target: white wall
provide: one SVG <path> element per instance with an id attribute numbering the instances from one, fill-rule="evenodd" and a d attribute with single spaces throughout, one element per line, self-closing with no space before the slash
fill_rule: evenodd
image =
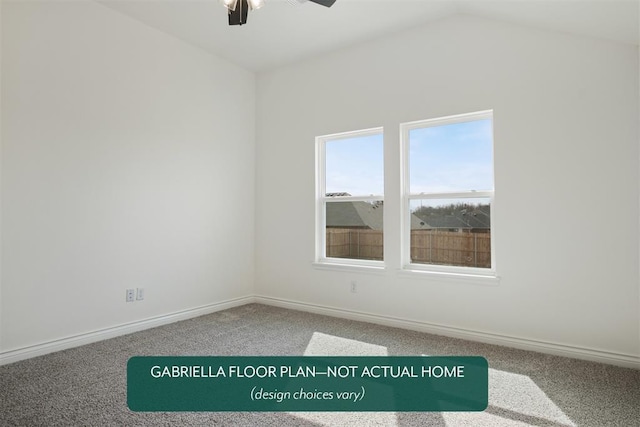
<path id="1" fill-rule="evenodd" d="M 639 237 L 638 50 L 627 46 L 461 16 L 262 75 L 258 80 L 257 147 L 254 143 L 255 84 L 252 74 L 92 2 L 3 2 L 0 19 L 2 107 L 0 111 L 0 354 L 54 340 L 257 293 L 274 298 L 528 339 L 640 357 Z M 494 108 L 496 137 L 496 199 L 494 225 L 500 286 L 495 287 L 397 276 L 399 261 L 398 196 L 398 126 L 401 122 Z M 385 205 L 387 272 L 381 275 L 319 271 L 310 266 L 314 256 L 314 139 L 317 135 L 385 125 L 387 197 Z M 145 287 L 145 302 L 124 303 L 125 288 Z M 357 295 L 348 291 L 352 278 L 360 283 Z"/>
<path id="2" fill-rule="evenodd" d="M 639 332 L 638 221 L 638 52 L 635 47 L 464 16 L 459 16 L 258 76 L 256 239 L 256 293 L 273 298 L 409 320 L 605 352 L 635 360 L 640 354 Z M 502 279 L 498 287 L 398 276 L 399 265 L 399 123 L 494 108 L 496 197 L 493 220 L 498 272 Z M 385 126 L 386 179 L 385 224 L 386 274 L 378 275 L 316 270 L 310 265 L 314 258 L 314 136 L 373 127 Z M 349 293 L 349 280 L 359 280 L 358 294 Z"/>
<path id="3" fill-rule="evenodd" d="M 3 2 L 0 0 L 0 311 L 2 307 L 2 231 L 2 198 L 1 194 L 2 182 L 2 109 L 2 59 L 2 16 Z M 2 348 L 2 337 L 3 321 L 1 313 L 0 314 L 0 352 Z"/>
<path id="4" fill-rule="evenodd" d="M 2 268 L 0 353 L 253 294 L 255 75 L 93 2 L 70 2 L 4 2 L 2 14 Z M 145 287 L 145 301 L 125 303 L 125 288 Z"/>

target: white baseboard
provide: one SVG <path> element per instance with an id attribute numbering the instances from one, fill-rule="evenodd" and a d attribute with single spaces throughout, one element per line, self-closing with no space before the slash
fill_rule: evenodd
<path id="1" fill-rule="evenodd" d="M 622 354 L 529 339 L 458 328 L 423 322 L 344 309 L 264 296 L 255 296 L 254 301 L 257 303 L 353 320 L 377 324 L 473 341 L 560 356 L 614 365 L 627 368 L 640 369 L 640 356 Z"/>
<path id="2" fill-rule="evenodd" d="M 196 317 L 231 308 L 255 302 L 253 296 L 247 296 L 205 305 L 198 307 L 116 326 L 50 341 L 40 344 L 7 351 L 0 353 L 0 366 L 26 359 L 107 339 L 136 332 L 171 323 Z"/>
<path id="3" fill-rule="evenodd" d="M 301 302 L 264 296 L 246 296 L 138 321 L 77 335 L 0 353 L 0 365 L 6 364 L 127 334 L 236 307 L 252 303 L 256 303 L 365 322 L 474 341 L 520 349 L 608 364 L 629 368 L 640 369 L 640 356 L 615 353 L 554 343 L 452 327 L 417 321 Z"/>

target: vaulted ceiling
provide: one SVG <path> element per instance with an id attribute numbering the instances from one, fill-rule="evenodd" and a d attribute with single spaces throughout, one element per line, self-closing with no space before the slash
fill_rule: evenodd
<path id="1" fill-rule="evenodd" d="M 252 71 L 263 71 L 313 56 L 432 22 L 456 14 L 469 14 L 551 30 L 582 35 L 635 45 L 639 42 L 640 12 L 638 0 L 479 0 L 468 1 L 446 0 L 337 0 L 333 7 L 326 8 L 304 0 L 267 0 L 261 9 L 249 12 L 248 23 L 242 26 L 228 26 L 225 9 L 218 0 L 96 0 L 101 4 L 174 36 Z"/>

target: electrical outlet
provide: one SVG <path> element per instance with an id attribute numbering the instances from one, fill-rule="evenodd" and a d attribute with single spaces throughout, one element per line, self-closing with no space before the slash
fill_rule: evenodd
<path id="1" fill-rule="evenodd" d="M 144 288 L 137 288 L 136 292 L 136 300 L 144 300 Z"/>
<path id="2" fill-rule="evenodd" d="M 350 291 L 353 293 L 357 293 L 357 283 L 354 279 L 352 282 L 351 280 Z"/>
<path id="3" fill-rule="evenodd" d="M 135 299 L 135 290 L 133 289 L 127 289 L 126 292 L 126 302 L 133 302 Z"/>

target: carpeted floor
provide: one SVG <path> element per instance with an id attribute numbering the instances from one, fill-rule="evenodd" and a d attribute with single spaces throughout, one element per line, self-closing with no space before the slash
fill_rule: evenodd
<path id="1" fill-rule="evenodd" d="M 466 341 L 260 305 L 252 304 L 201 317 L 0 367 L 0 426 L 357 426 L 593 426 L 640 427 L 640 371 Z M 489 361 L 489 407 L 482 413 L 267 413 L 133 413 L 126 406 L 126 366 L 128 358 L 139 355 L 305 355 L 482 355 Z"/>

